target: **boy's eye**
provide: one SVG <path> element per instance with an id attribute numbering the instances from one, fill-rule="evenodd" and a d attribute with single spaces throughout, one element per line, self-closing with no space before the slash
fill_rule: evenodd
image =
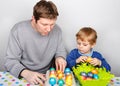
<path id="1" fill-rule="evenodd" d="M 82 45 L 87 46 L 89 44 L 84 44 Z"/>
<path id="2" fill-rule="evenodd" d="M 81 43 L 76 43 L 79 45 L 81 45 Z"/>

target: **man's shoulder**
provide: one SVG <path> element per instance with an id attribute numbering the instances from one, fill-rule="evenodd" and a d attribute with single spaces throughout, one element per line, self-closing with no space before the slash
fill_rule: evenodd
<path id="1" fill-rule="evenodd" d="M 15 26 L 22 26 L 26 24 L 30 23 L 30 20 L 23 20 L 25 21 L 21 21 L 15 24 Z"/>
<path id="2" fill-rule="evenodd" d="M 15 24 L 11 30 L 13 32 L 23 28 L 23 27 L 27 26 L 30 22 L 30 20 L 24 20 L 26 21 L 21 21 Z"/>
<path id="3" fill-rule="evenodd" d="M 58 31 L 61 31 L 61 27 L 57 24 L 55 24 L 54 29 Z"/>

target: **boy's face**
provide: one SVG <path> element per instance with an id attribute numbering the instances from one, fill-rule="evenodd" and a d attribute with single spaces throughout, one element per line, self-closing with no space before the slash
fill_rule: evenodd
<path id="1" fill-rule="evenodd" d="M 95 44 L 93 45 L 92 45 L 87 41 L 83 41 L 80 39 L 78 39 L 77 42 L 77 47 L 79 51 L 83 54 L 87 54 L 90 53 L 91 48 L 93 48 Z"/>
<path id="2" fill-rule="evenodd" d="M 33 17 L 33 21 L 34 23 L 33 24 L 35 25 L 33 25 L 36 30 L 42 35 L 45 36 L 43 35 L 48 35 L 48 34 L 53 28 L 55 24 L 56 20 L 57 19 L 53 19 L 41 18 L 38 20 L 37 19 L 37 23 Z"/>

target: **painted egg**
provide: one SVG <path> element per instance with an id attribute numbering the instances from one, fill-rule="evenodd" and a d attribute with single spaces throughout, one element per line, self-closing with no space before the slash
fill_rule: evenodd
<path id="1" fill-rule="evenodd" d="M 84 76 L 81 76 L 81 77 L 82 80 L 86 80 L 88 78 Z"/>
<path id="2" fill-rule="evenodd" d="M 99 78 L 98 74 L 94 74 L 93 77 L 94 79 L 98 79 Z"/>
<path id="3" fill-rule="evenodd" d="M 59 70 L 57 70 L 57 71 L 57 75 L 61 73 L 63 72 Z"/>
<path id="4" fill-rule="evenodd" d="M 80 75 L 83 76 L 87 77 L 87 73 L 85 72 L 81 72 Z"/>
<path id="5" fill-rule="evenodd" d="M 72 86 L 72 79 L 69 78 L 65 78 L 65 82 L 66 86 Z"/>
<path id="6" fill-rule="evenodd" d="M 58 81 L 58 85 L 61 86 L 65 85 L 64 84 L 64 80 L 63 79 L 59 79 Z"/>
<path id="7" fill-rule="evenodd" d="M 92 72 L 88 72 L 87 75 L 88 77 L 93 78 L 93 73 Z"/>
<path id="8" fill-rule="evenodd" d="M 56 83 L 56 78 L 52 77 L 49 79 L 49 84 L 51 84 L 51 86 L 54 86 Z"/>
<path id="9" fill-rule="evenodd" d="M 87 77 L 86 80 L 93 80 L 93 78 L 89 77 Z"/>
<path id="10" fill-rule="evenodd" d="M 98 70 L 94 69 L 91 71 L 93 74 L 98 74 Z"/>
<path id="11" fill-rule="evenodd" d="M 49 77 L 53 77 L 56 78 L 56 75 L 54 74 L 50 74 Z"/>
<path id="12" fill-rule="evenodd" d="M 59 73 L 57 76 L 59 80 L 60 79 L 64 77 L 64 74 L 63 73 Z"/>
<path id="13" fill-rule="evenodd" d="M 67 73 L 71 73 L 71 72 L 70 68 L 65 68 L 64 74 L 65 73 L 66 74 Z"/>
<path id="14" fill-rule="evenodd" d="M 55 71 L 55 68 L 50 68 L 50 71 Z"/>
<path id="15" fill-rule="evenodd" d="M 91 62 L 92 58 L 90 57 L 88 57 L 86 61 L 87 62 Z"/>
<path id="16" fill-rule="evenodd" d="M 56 72 L 54 71 L 50 71 L 50 74 L 56 74 Z"/>
<path id="17" fill-rule="evenodd" d="M 72 74 L 68 74 L 70 75 L 66 75 L 66 79 L 72 79 Z"/>

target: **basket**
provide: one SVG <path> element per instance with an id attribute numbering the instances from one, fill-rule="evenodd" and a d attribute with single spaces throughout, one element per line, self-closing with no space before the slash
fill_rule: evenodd
<path id="1" fill-rule="evenodd" d="M 107 72 L 106 69 L 104 67 L 100 68 L 99 67 L 95 67 L 88 63 L 82 63 L 78 64 L 72 68 L 73 72 L 75 76 L 79 82 L 80 86 L 107 86 L 110 81 L 114 76 L 115 75 L 111 74 L 108 70 Z M 79 74 L 82 72 L 86 72 L 87 73 L 93 70 L 93 69 L 98 71 L 98 74 L 96 74 L 100 77 L 96 79 L 85 79 L 81 78 L 84 77 Z"/>

